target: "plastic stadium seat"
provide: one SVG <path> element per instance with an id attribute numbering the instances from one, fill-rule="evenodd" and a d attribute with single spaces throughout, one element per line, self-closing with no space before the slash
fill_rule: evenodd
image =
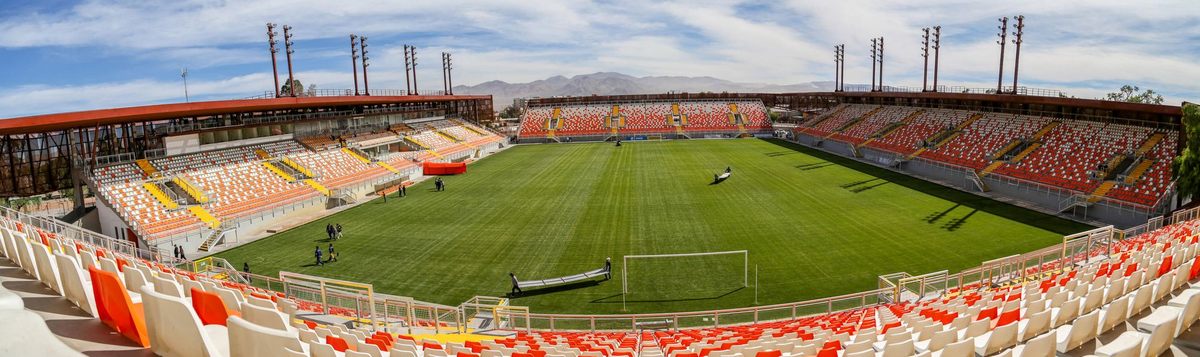
<path id="1" fill-rule="evenodd" d="M 98 317 L 103 323 L 132 341 L 144 347 L 149 347 L 149 341 L 145 325 L 144 313 L 142 305 L 132 303 L 128 293 L 115 273 L 99 270 L 93 267 L 89 269 L 93 288 L 93 295 L 95 299 Z"/>
<path id="2" fill-rule="evenodd" d="M 273 309 L 264 308 L 247 303 L 242 304 L 241 316 L 248 321 L 257 325 L 278 330 L 285 330 L 289 329 L 287 316 Z"/>
<path id="3" fill-rule="evenodd" d="M 332 336 L 326 336 L 325 343 L 332 346 L 336 351 L 340 352 L 344 352 L 350 349 L 350 347 L 344 339 L 338 337 Z"/>
<path id="4" fill-rule="evenodd" d="M 231 317 L 240 315 L 236 311 L 232 311 L 227 308 L 221 297 L 214 293 L 201 290 L 197 288 L 191 288 L 192 305 L 200 320 L 205 325 L 209 325 L 213 324 L 226 326 L 227 320 Z"/>
<path id="5" fill-rule="evenodd" d="M 94 291 L 90 285 L 90 281 L 84 281 L 85 277 L 90 277 L 89 275 L 85 275 L 80 267 L 72 257 L 59 253 L 55 253 L 55 258 L 59 268 L 60 280 L 63 290 L 63 295 L 70 301 L 90 316 L 97 317 L 95 300 L 93 295 Z"/>
<path id="6" fill-rule="evenodd" d="M 1075 349 L 1084 343 L 1093 339 L 1097 335 L 1098 317 L 1099 312 L 1093 311 L 1078 318 L 1071 324 L 1060 328 L 1056 330 L 1056 350 L 1060 353 L 1066 353 Z"/>
<path id="7" fill-rule="evenodd" d="M 309 356 L 307 345 L 300 342 L 296 330 L 286 331 L 272 329 L 256 325 L 236 316 L 229 318 L 228 328 L 230 356 L 298 357 Z"/>
<path id="8" fill-rule="evenodd" d="M 149 337 L 151 341 L 151 351 L 160 356 L 229 356 L 228 330 L 223 326 L 219 325 L 202 326 L 195 313 L 182 298 L 158 293 L 148 286 L 143 288 L 142 292 L 146 314 L 146 323 Z"/>

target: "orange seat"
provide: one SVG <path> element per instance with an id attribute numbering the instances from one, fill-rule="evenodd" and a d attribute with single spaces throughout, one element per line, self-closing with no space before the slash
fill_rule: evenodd
<path id="1" fill-rule="evenodd" d="M 998 307 L 993 307 L 981 311 L 977 317 L 975 321 L 986 319 L 984 318 L 996 319 L 998 315 Z"/>
<path id="2" fill-rule="evenodd" d="M 1158 270 L 1156 277 L 1160 277 L 1170 271 L 1173 265 L 1173 256 L 1166 256 L 1162 262 Z"/>
<path id="3" fill-rule="evenodd" d="M 1007 325 L 1007 324 L 1016 322 L 1020 320 L 1020 309 L 1015 309 L 1013 310 L 1007 311 L 1001 314 L 998 321 L 996 327 Z"/>
<path id="4" fill-rule="evenodd" d="M 317 328 L 317 324 L 314 322 L 305 320 L 303 322 L 309 329 L 314 330 Z"/>
<path id="5" fill-rule="evenodd" d="M 480 357 L 480 355 L 472 353 L 462 352 L 458 352 L 456 356 L 457 357 Z"/>
<path id="6" fill-rule="evenodd" d="M 192 296 L 192 305 L 203 325 L 226 325 L 226 320 L 231 316 L 241 316 L 236 311 L 232 311 L 227 308 L 220 296 L 215 293 L 205 291 L 194 287 L 190 289 Z"/>
<path id="7" fill-rule="evenodd" d="M 755 357 L 781 357 L 783 353 L 779 350 L 767 350 L 765 351 L 760 351 L 756 353 Z"/>
<path id="8" fill-rule="evenodd" d="M 326 343 L 332 346 L 336 351 L 340 352 L 344 352 L 348 350 L 355 350 L 349 346 L 346 341 L 338 337 L 330 336 L 326 336 Z"/>
<path id="9" fill-rule="evenodd" d="M 120 279 L 115 273 L 99 270 L 94 265 L 88 268 L 91 279 L 98 317 L 103 323 L 132 341 L 143 347 L 149 347 L 149 341 L 145 324 L 144 312 L 142 304 L 133 304 Z"/>
<path id="10" fill-rule="evenodd" d="M 123 267 L 131 264 L 126 260 L 122 258 L 118 257 L 116 257 L 116 264 L 119 272 L 124 272 Z"/>
<path id="11" fill-rule="evenodd" d="M 1195 259 L 1191 268 L 1190 267 L 1189 281 L 1191 280 L 1195 280 L 1200 273 L 1200 259 Z"/>

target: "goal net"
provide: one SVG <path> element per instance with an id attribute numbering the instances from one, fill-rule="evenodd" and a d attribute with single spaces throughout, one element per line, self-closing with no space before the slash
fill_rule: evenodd
<path id="1" fill-rule="evenodd" d="M 671 301 L 676 300 L 718 297 L 748 286 L 748 250 L 734 251 L 647 255 L 632 255 L 623 257 L 622 284 L 625 300 L 634 302 Z"/>

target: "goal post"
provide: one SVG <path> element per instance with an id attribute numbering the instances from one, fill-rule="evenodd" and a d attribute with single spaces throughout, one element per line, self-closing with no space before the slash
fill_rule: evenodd
<path id="1" fill-rule="evenodd" d="M 622 267 L 622 291 L 623 301 L 632 293 L 657 293 L 662 294 L 649 299 L 668 300 L 675 298 L 685 298 L 679 294 L 729 293 L 729 289 L 736 286 L 737 289 L 749 287 L 749 263 L 748 250 L 725 251 L 670 254 L 633 255 L 623 256 Z M 631 285 L 631 276 L 637 281 Z M 644 281 L 644 286 L 636 283 Z"/>

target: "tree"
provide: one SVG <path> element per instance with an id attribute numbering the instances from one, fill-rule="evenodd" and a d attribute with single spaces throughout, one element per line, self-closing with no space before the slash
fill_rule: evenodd
<path id="1" fill-rule="evenodd" d="M 314 84 L 310 84 L 308 87 L 307 92 L 307 96 L 311 97 L 315 97 L 317 94 L 317 86 Z"/>
<path id="2" fill-rule="evenodd" d="M 500 118 L 517 118 L 523 114 L 520 108 L 513 106 L 506 106 L 500 113 Z"/>
<path id="3" fill-rule="evenodd" d="M 1106 100 L 1148 104 L 1162 104 L 1164 101 L 1163 97 L 1150 88 L 1142 92 L 1138 86 L 1125 85 L 1120 88 L 1118 92 L 1113 92 L 1106 95 Z"/>
<path id="4" fill-rule="evenodd" d="M 304 95 L 303 91 L 305 87 L 302 84 L 299 79 L 293 79 L 293 83 L 297 89 L 297 93 L 294 93 L 298 96 Z M 291 86 L 286 82 L 281 86 L 280 93 L 281 96 L 291 96 Z"/>
<path id="5" fill-rule="evenodd" d="M 1182 153 L 1172 161 L 1172 176 L 1176 180 L 1179 197 L 1200 197 L 1200 105 L 1192 103 L 1185 103 L 1182 109 L 1183 115 L 1182 121 L 1184 126 L 1186 146 Z"/>

